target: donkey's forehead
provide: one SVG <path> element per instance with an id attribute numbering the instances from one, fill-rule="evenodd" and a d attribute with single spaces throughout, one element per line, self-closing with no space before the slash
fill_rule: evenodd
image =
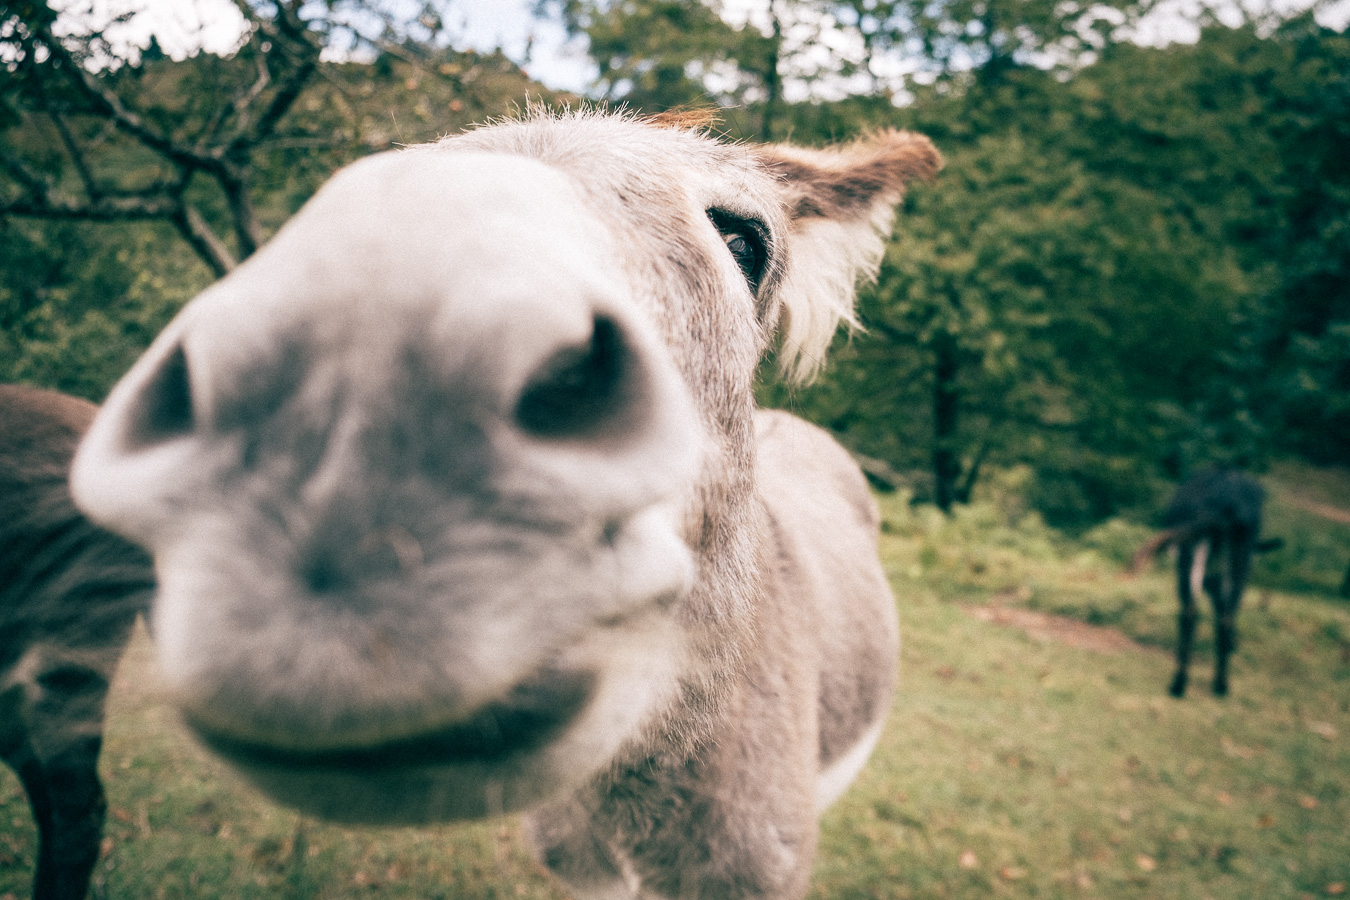
<path id="1" fill-rule="evenodd" d="M 717 208 L 762 220 L 771 234 L 783 230 L 785 206 L 778 182 L 747 147 L 723 144 L 693 132 L 651 126 L 625 117 L 578 115 L 502 123 L 424 146 L 367 157 L 337 173 L 265 249 L 227 280 L 225 293 L 244 297 L 254 314 L 272 299 L 279 308 L 300 311 L 297 294 L 321 296 L 326 306 L 343 296 L 378 288 L 381 307 L 407 299 L 433 303 L 448 284 L 462 293 L 478 276 L 489 293 L 536 269 L 571 270 L 586 260 L 610 259 L 617 243 L 626 255 L 669 254 L 673 246 L 699 242 L 690 232 L 706 225 L 702 210 Z M 607 281 L 616 289 L 621 272 L 594 272 L 581 279 Z"/>
<path id="2" fill-rule="evenodd" d="M 475 150 L 514 154 L 541 160 L 561 170 L 592 196 L 616 196 L 633 205 L 657 205 L 675 195 L 694 205 L 730 207 L 767 218 L 775 226 L 782 202 L 777 178 L 766 169 L 750 146 L 724 143 L 690 130 L 657 126 L 624 116 L 582 112 L 557 116 L 548 115 L 497 124 L 444 139 L 430 150 Z"/>
<path id="3" fill-rule="evenodd" d="M 390 153 L 369 157 L 341 171 L 254 257 L 199 298 L 202 311 L 236 307 L 242 315 L 235 326 L 266 322 L 269 331 L 286 330 L 289 323 L 362 340 L 387 331 L 388 323 L 412 314 L 426 327 L 456 330 L 467 323 L 440 319 L 493 313 L 496 298 L 546 286 L 558 302 L 573 293 L 603 303 L 623 292 L 616 272 L 602 264 L 613 252 L 613 236 L 598 218 L 588 214 L 569 180 L 547 165 L 520 157 L 485 154 L 430 154 Z M 208 319 L 218 327 L 232 327 L 229 319 L 214 315 Z M 451 294 L 473 302 L 444 303 Z"/>
<path id="4" fill-rule="evenodd" d="M 378 285 L 381 303 L 397 302 L 406 295 L 436 294 L 452 281 L 460 291 L 482 278 L 497 282 L 542 264 L 561 265 L 570 272 L 583 260 L 609 248 L 611 237 L 595 216 L 588 215 L 573 184 L 554 168 L 526 158 L 502 155 L 389 153 L 367 158 L 338 173 L 251 264 L 254 269 L 285 269 L 291 282 L 284 291 L 289 298 L 298 285 L 312 291 L 318 281 L 331 295 L 352 292 L 354 276 L 384 279 Z"/>

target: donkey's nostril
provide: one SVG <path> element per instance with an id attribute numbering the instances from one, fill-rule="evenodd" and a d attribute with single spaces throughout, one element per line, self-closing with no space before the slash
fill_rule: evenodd
<path id="1" fill-rule="evenodd" d="M 516 410 L 516 420 L 521 427 L 536 436 L 546 438 L 572 438 L 598 434 L 616 424 L 628 405 L 632 362 L 620 328 L 610 319 L 597 317 L 590 340 L 585 346 L 568 348 L 555 355 L 540 369 L 523 392 Z"/>
<path id="2" fill-rule="evenodd" d="M 159 367 L 145 383 L 130 412 L 125 433 L 126 445 L 133 450 L 146 448 L 191 433 L 194 423 L 188 364 L 182 346 L 178 346 L 162 360 Z"/>

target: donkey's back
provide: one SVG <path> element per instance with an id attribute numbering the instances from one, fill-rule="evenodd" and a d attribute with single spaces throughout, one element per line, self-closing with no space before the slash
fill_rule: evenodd
<path id="1" fill-rule="evenodd" d="M 1264 491 L 1259 482 L 1240 471 L 1223 468 L 1209 468 L 1196 473 L 1186 480 L 1175 493 L 1163 515 L 1163 526 L 1170 528 L 1185 527 L 1198 534 L 1207 530 L 1237 530 L 1254 538 L 1260 531 Z"/>

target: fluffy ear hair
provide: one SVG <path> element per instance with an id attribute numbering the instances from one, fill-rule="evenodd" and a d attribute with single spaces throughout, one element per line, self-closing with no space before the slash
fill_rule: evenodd
<path id="1" fill-rule="evenodd" d="M 780 360 L 783 373 L 792 380 L 806 382 L 813 378 L 841 321 L 855 327 L 854 302 L 858 280 L 876 277 L 897 206 L 909 181 L 932 178 L 941 167 L 942 157 L 926 137 L 910 132 L 887 130 L 845 147 L 817 151 L 778 144 L 757 148 L 762 165 L 779 176 L 789 212 L 788 266 L 779 290 L 781 315 L 784 319 Z"/>

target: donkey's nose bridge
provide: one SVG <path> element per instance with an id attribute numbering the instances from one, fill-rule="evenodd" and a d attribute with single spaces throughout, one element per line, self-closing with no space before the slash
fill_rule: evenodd
<path id="1" fill-rule="evenodd" d="M 299 477 L 353 475 L 372 490 L 397 483 L 402 473 L 440 474 L 439 491 L 486 490 L 519 499 L 551 493 L 610 515 L 670 494 L 692 478 L 702 428 L 687 391 L 649 315 L 636 303 L 628 278 L 620 274 L 612 236 L 556 176 L 537 166 L 512 172 L 525 187 L 492 191 L 464 173 L 502 175 L 481 162 L 447 165 L 454 178 L 432 179 L 437 203 L 427 204 L 427 170 L 390 184 L 366 177 L 324 191 L 266 247 L 195 302 L 116 389 L 86 445 L 82 498 L 106 521 L 132 522 L 137 536 L 160 535 L 176 490 L 197 497 L 231 480 L 233 470 L 288 478 L 274 486 L 294 491 Z M 382 199 L 354 218 L 346 201 L 356 187 Z M 389 466 L 372 480 L 352 468 Z M 318 495 L 361 489 L 350 480 Z M 290 453 L 290 464 L 265 465 Z"/>

